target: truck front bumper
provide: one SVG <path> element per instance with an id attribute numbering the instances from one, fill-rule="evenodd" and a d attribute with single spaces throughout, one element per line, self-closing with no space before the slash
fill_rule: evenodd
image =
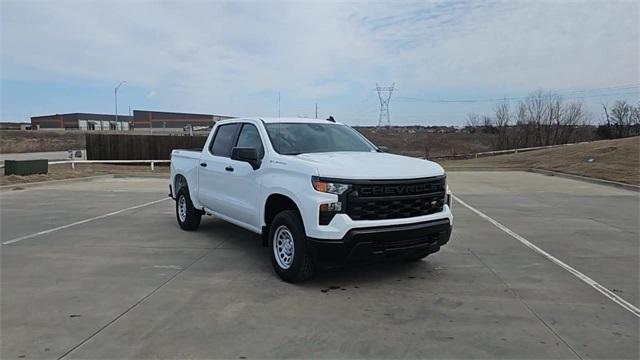
<path id="1" fill-rule="evenodd" d="M 427 255 L 438 251 L 440 247 L 448 242 L 451 234 L 452 227 L 449 219 L 440 219 L 425 222 L 409 224 L 376 227 L 358 228 L 349 230 L 343 238 L 338 240 L 328 239 L 308 238 L 308 245 L 315 258 L 321 261 L 328 261 L 338 263 L 364 262 L 381 259 L 397 258 L 401 257 Z"/>

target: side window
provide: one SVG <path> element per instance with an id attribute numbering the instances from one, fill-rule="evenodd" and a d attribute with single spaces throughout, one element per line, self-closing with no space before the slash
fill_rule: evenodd
<path id="1" fill-rule="evenodd" d="M 264 150 L 262 142 L 259 133 L 257 129 L 254 125 L 250 124 L 244 124 L 238 138 L 236 147 L 243 147 L 256 148 L 258 151 L 258 155 L 261 160 L 264 155 Z"/>
<path id="2" fill-rule="evenodd" d="M 230 157 L 233 144 L 236 138 L 237 132 L 241 124 L 228 124 L 226 125 L 222 125 L 217 129 L 210 147 L 211 154 L 217 156 Z"/>

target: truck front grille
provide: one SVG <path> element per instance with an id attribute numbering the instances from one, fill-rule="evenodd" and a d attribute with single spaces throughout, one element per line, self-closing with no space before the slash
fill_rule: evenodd
<path id="1" fill-rule="evenodd" d="M 406 218 L 427 215 L 442 211 L 445 203 L 445 194 L 446 188 L 445 176 L 438 177 L 398 181 L 371 181 L 359 184 L 354 184 L 353 189 L 347 196 L 346 203 L 346 213 L 354 220 L 377 220 Z"/>

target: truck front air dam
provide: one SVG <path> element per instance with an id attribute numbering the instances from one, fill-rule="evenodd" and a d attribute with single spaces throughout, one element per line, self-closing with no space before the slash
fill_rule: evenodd
<path id="1" fill-rule="evenodd" d="M 349 231 L 343 238 L 338 240 L 328 239 L 308 238 L 308 244 L 317 260 L 339 263 L 352 263 L 397 258 L 421 254 L 425 255 L 437 252 L 441 246 L 448 242 L 451 234 L 452 227 L 448 219 L 441 219 L 418 223 L 378 227 L 356 228 Z"/>

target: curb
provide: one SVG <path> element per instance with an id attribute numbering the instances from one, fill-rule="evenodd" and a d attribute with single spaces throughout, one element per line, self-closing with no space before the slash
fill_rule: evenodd
<path id="1" fill-rule="evenodd" d="M 607 180 L 589 177 L 567 173 L 542 169 L 530 168 L 525 171 L 537 173 L 549 176 L 556 176 L 576 180 L 602 185 L 625 189 L 631 191 L 640 192 L 640 186 L 630 184 Z"/>
<path id="2" fill-rule="evenodd" d="M 137 174 L 133 173 L 135 174 L 115 174 L 114 173 L 113 178 L 146 178 L 163 179 L 167 179 L 167 181 L 170 177 L 170 173 L 158 174 Z"/>

